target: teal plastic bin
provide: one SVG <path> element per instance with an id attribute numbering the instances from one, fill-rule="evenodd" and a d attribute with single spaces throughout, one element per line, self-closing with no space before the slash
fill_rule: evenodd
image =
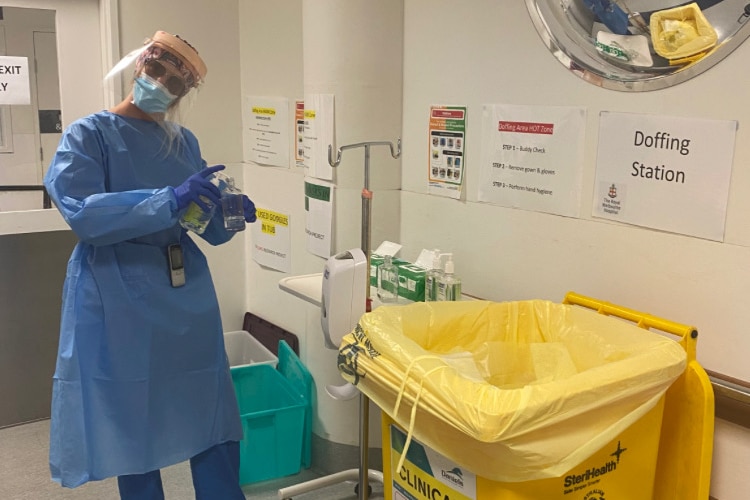
<path id="1" fill-rule="evenodd" d="M 240 484 L 248 484 L 295 474 L 310 466 L 311 420 L 311 399 L 312 379 L 309 372 L 285 341 L 279 341 L 278 367 L 265 364 L 254 364 L 230 368 L 241 416 L 244 436 L 240 444 Z"/>

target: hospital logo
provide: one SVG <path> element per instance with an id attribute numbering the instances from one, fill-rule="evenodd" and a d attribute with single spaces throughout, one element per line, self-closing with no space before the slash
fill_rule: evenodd
<path id="1" fill-rule="evenodd" d="M 463 479 L 463 473 L 460 468 L 456 467 L 450 470 L 442 470 L 441 473 L 443 479 L 456 486 L 463 488 L 464 484 Z"/>
<path id="2" fill-rule="evenodd" d="M 621 213 L 623 210 L 626 197 L 627 186 L 623 184 L 616 184 L 613 182 L 602 182 L 599 187 L 600 197 L 600 205 L 598 210 L 605 215 L 617 216 L 624 215 Z"/>

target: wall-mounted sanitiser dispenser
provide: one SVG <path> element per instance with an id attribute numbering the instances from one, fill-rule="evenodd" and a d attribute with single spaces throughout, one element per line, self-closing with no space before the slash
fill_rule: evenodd
<path id="1" fill-rule="evenodd" d="M 361 249 L 357 248 L 339 253 L 329 258 L 326 263 L 324 269 L 322 283 L 321 323 L 327 348 L 338 349 L 342 338 L 353 330 L 361 316 L 365 313 L 366 305 L 366 289 L 369 285 L 369 271 L 365 254 Z"/>

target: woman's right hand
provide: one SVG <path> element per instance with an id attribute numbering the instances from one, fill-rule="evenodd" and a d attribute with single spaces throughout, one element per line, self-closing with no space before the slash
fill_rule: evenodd
<path id="1" fill-rule="evenodd" d="M 216 165 L 204 169 L 197 173 L 190 176 L 185 182 L 173 189 L 175 197 L 177 201 L 178 211 L 186 208 L 191 202 L 195 202 L 204 210 L 209 210 L 209 208 L 201 198 L 202 196 L 206 198 L 216 205 L 220 202 L 221 194 L 219 188 L 212 183 L 208 179 L 213 173 L 224 169 L 225 165 Z"/>

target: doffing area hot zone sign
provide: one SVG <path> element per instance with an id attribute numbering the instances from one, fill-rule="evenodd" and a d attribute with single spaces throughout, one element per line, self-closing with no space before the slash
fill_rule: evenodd
<path id="1" fill-rule="evenodd" d="M 480 165 L 478 200 L 498 205 L 573 217 L 579 216 L 586 112 L 583 108 L 557 106 L 526 106 L 501 104 L 483 106 L 482 127 L 482 149 Z"/>
<path id="2" fill-rule="evenodd" d="M 701 119 L 627 113 L 602 112 L 600 116 L 599 136 L 592 216 L 717 241 L 723 241 L 727 205 L 737 126 L 737 121 Z"/>

